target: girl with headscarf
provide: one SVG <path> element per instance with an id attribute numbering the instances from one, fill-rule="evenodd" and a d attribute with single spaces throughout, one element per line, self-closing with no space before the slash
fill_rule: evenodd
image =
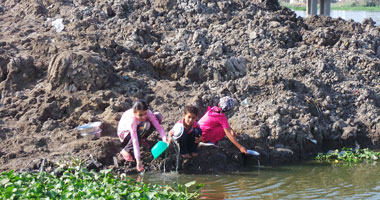
<path id="1" fill-rule="evenodd" d="M 234 102 L 232 98 L 227 96 L 220 99 L 218 105 L 219 106 L 209 107 L 207 111 L 204 115 L 198 122 L 202 131 L 202 142 L 210 142 L 214 144 L 221 140 L 226 136 L 240 151 L 242 153 L 247 154 L 247 150 L 243 145 L 239 144 L 235 137 L 235 133 L 231 127 L 230 128 L 226 115 L 225 117 L 225 112 L 226 112 L 232 109 L 234 105 Z"/>

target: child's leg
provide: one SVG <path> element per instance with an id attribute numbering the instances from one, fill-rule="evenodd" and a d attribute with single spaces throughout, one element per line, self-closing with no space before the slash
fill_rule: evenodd
<path id="1" fill-rule="evenodd" d="M 189 138 L 189 134 L 185 133 L 183 133 L 181 137 L 178 140 L 178 141 L 180 148 L 180 154 L 183 156 L 181 157 L 188 158 L 192 157 L 190 155 L 191 152 L 189 152 L 189 144 L 188 146 L 189 142 L 188 140 Z"/>
<path id="2" fill-rule="evenodd" d="M 196 156 L 198 156 L 197 149 L 198 145 L 199 144 L 195 143 L 195 134 L 191 134 L 189 137 L 188 142 L 188 147 L 189 151 L 191 154 L 191 155 L 195 157 Z"/>
<path id="3" fill-rule="evenodd" d="M 198 156 L 197 150 L 198 148 L 198 143 L 195 143 L 195 137 L 201 137 L 202 135 L 202 130 L 199 128 L 194 128 L 194 130 L 192 132 L 191 136 L 191 140 L 189 140 L 189 151 L 191 152 L 192 156 Z"/>
<path id="4" fill-rule="evenodd" d="M 198 143 L 193 142 L 189 145 L 192 156 L 198 156 L 198 149 L 197 151 L 198 147 Z"/>
<path id="5" fill-rule="evenodd" d="M 131 136 L 129 133 L 128 136 L 126 136 L 121 144 L 122 149 L 123 148 L 120 153 L 126 161 L 132 162 L 134 161 L 133 159 L 133 155 L 132 157 L 131 153 L 133 150 L 133 145 L 132 141 Z"/>
<path id="6" fill-rule="evenodd" d="M 137 134 L 139 139 L 139 143 L 144 145 L 145 147 L 150 148 L 150 145 L 144 140 L 154 131 L 154 127 L 151 124 L 149 121 L 144 121 L 146 122 L 141 122 L 137 127 Z M 151 128 L 153 127 L 153 129 Z"/>
<path id="7" fill-rule="evenodd" d="M 146 122 L 141 122 L 141 123 L 137 125 L 137 134 L 139 137 L 140 138 L 146 138 L 153 132 L 149 130 L 153 129 L 152 128 L 152 127 L 154 128 L 150 122 L 148 121 L 144 121 Z"/>
<path id="8" fill-rule="evenodd" d="M 130 135 L 126 137 L 124 141 L 127 139 L 129 140 L 127 141 L 125 147 L 124 146 L 123 150 L 129 153 L 131 153 L 133 150 L 133 143 Z"/>
<path id="9" fill-rule="evenodd" d="M 143 122 L 145 123 L 149 123 L 149 125 L 146 125 L 150 127 L 148 128 L 147 128 L 141 131 L 142 132 L 137 134 L 143 139 L 145 139 L 151 135 L 155 129 L 155 128 L 151 123 L 147 121 L 148 122 Z M 154 113 L 154 114 L 159 123 L 161 123 L 163 118 L 161 113 L 157 112 Z M 137 130 L 139 130 L 139 126 L 143 123 L 140 123 L 138 126 Z"/>

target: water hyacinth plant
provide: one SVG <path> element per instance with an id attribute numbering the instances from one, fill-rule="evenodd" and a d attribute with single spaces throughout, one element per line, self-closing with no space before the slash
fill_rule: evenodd
<path id="1" fill-rule="evenodd" d="M 333 151 L 331 150 L 325 154 L 324 153 L 320 153 L 314 158 L 321 161 L 325 161 L 337 163 L 342 162 L 357 163 L 365 161 L 373 161 L 378 160 L 379 156 L 380 156 L 380 152 L 375 152 L 367 148 L 365 149 L 361 149 L 357 148 L 355 149 L 343 147 L 341 151 L 337 149 Z"/>
<path id="2" fill-rule="evenodd" d="M 100 172 L 89 171 L 85 168 L 68 168 L 61 176 L 57 176 L 52 173 L 41 172 L 39 173 L 15 173 L 14 171 L 4 172 L 0 175 L 0 199 L 111 199 L 144 199 L 148 200 L 153 199 L 195 199 L 199 198 L 199 192 L 201 185 L 196 186 L 195 192 L 189 192 L 189 187 L 195 185 L 195 181 L 182 185 L 176 184 L 172 187 L 167 185 L 163 186 L 155 184 L 146 184 L 138 182 L 124 175 L 118 177 L 110 173 L 111 170 L 104 170 Z"/>

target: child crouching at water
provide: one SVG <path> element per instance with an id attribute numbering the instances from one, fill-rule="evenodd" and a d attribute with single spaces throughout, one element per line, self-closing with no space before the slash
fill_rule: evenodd
<path id="1" fill-rule="evenodd" d="M 208 107 L 207 111 L 199 121 L 199 123 L 203 133 L 202 138 L 202 142 L 210 142 L 214 144 L 221 140 L 226 136 L 240 151 L 242 153 L 247 154 L 247 149 L 238 142 L 235 137 L 235 133 L 233 129 L 229 125 L 227 117 L 225 116 L 225 112 L 231 111 L 234 105 L 234 101 L 230 96 L 225 96 L 219 100 L 218 106 Z"/>
<path id="2" fill-rule="evenodd" d="M 198 144 L 201 140 L 202 131 L 199 125 L 196 121 L 199 112 L 197 107 L 193 106 L 186 106 L 181 120 L 178 121 L 173 128 L 169 133 L 170 138 L 172 137 L 179 143 L 180 149 L 180 153 L 183 158 L 189 158 L 198 156 L 197 149 Z"/>
<path id="3" fill-rule="evenodd" d="M 117 133 L 122 144 L 121 144 L 123 149 L 120 153 L 126 161 L 131 162 L 135 162 L 131 154 L 132 150 L 133 150 L 136 161 L 136 170 L 140 172 L 144 170 L 140 156 L 140 148 L 139 141 L 145 144 L 145 139 L 156 129 L 159 133 L 163 141 L 168 143 L 166 136 L 166 133 L 160 124 L 162 120 L 162 115 L 159 113 L 152 113 L 148 108 L 148 104 L 144 101 L 140 100 L 133 104 L 132 108 L 124 112 L 119 122 L 118 127 Z"/>

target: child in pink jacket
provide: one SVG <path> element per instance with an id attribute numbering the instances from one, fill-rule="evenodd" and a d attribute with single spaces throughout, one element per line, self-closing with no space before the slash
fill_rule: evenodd
<path id="1" fill-rule="evenodd" d="M 214 144 L 221 140 L 226 136 L 227 136 L 230 141 L 239 149 L 241 153 L 247 154 L 247 150 L 243 145 L 239 144 L 235 137 L 235 133 L 229 125 L 227 118 L 224 113 L 232 109 L 234 105 L 234 102 L 232 98 L 227 96 L 220 99 L 218 106 L 208 107 L 207 111 L 204 115 L 198 122 L 202 131 L 202 142 L 210 142 Z"/>
<path id="2" fill-rule="evenodd" d="M 140 156 L 140 146 L 139 141 L 142 142 L 156 129 L 159 133 L 163 141 L 168 143 L 166 136 L 166 133 L 160 124 L 162 120 L 162 114 L 158 113 L 153 114 L 148 108 L 148 104 L 144 101 L 140 100 L 134 104 L 132 108 L 124 112 L 119 122 L 117 132 L 119 138 L 122 143 L 122 147 L 124 147 L 120 153 L 126 161 L 130 162 L 134 162 L 131 152 L 133 151 L 136 162 L 136 167 L 139 172 L 143 171 L 143 167 Z"/>

